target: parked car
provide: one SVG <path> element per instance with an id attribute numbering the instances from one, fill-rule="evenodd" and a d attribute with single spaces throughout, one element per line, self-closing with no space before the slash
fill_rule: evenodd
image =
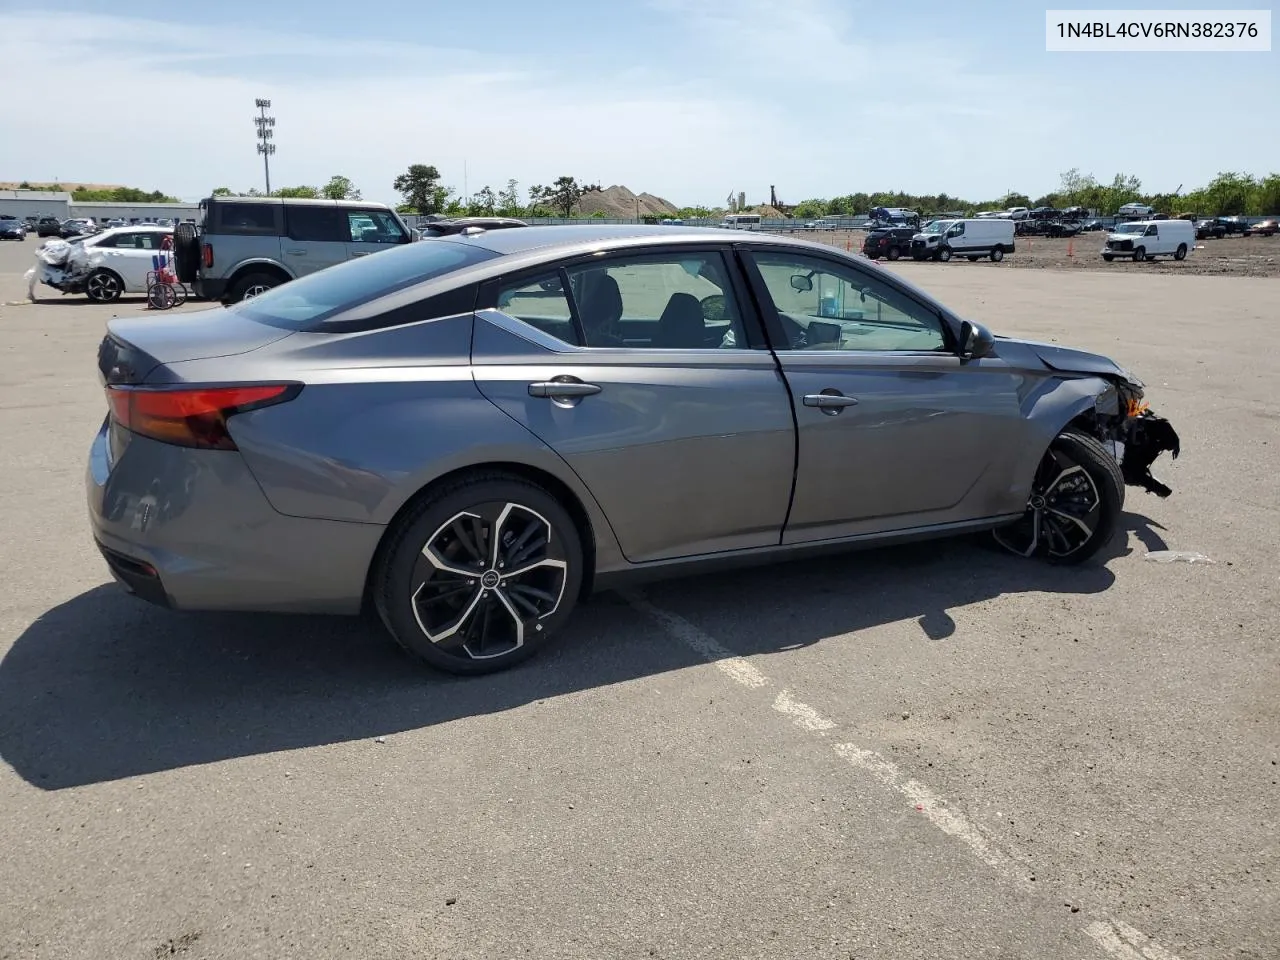
<path id="1" fill-rule="evenodd" d="M 1047 237 L 1063 238 L 1072 237 L 1080 233 L 1082 228 L 1080 223 L 1074 220 L 1060 219 L 1046 222 L 1044 232 Z"/>
<path id="2" fill-rule="evenodd" d="M 197 297 L 230 302 L 251 298 L 294 279 L 352 259 L 396 248 L 412 242 L 415 236 L 396 213 L 384 204 L 350 201 L 233 197 L 210 197 L 200 202 L 200 224 L 178 224 L 175 231 L 175 265 L 179 280 L 191 285 Z"/>
<path id="3" fill-rule="evenodd" d="M 60 236 L 62 226 L 62 222 L 55 217 L 48 216 L 39 218 L 37 225 L 37 236 L 41 238 Z"/>
<path id="4" fill-rule="evenodd" d="M 1061 216 L 1065 219 L 1084 220 L 1089 218 L 1089 210 L 1081 206 L 1071 206 L 1061 211 Z"/>
<path id="5" fill-rule="evenodd" d="M 468 229 L 493 230 L 528 226 L 527 222 L 516 218 L 492 216 L 477 216 L 446 219 L 426 223 L 420 228 L 423 240 L 433 237 L 459 234 Z"/>
<path id="6" fill-rule="evenodd" d="M 1092 219 L 1085 222 L 1081 228 L 1082 232 L 1093 232 L 1107 230 L 1107 225 L 1103 220 L 1097 219 Z"/>
<path id="7" fill-rule="evenodd" d="M 1226 227 L 1214 219 L 1203 219 L 1196 222 L 1194 226 L 1196 239 L 1222 239 L 1226 234 Z"/>
<path id="8" fill-rule="evenodd" d="M 106 226 L 107 229 L 111 229 L 123 227 L 126 225 L 124 220 L 120 218 L 114 218 L 107 221 Z"/>
<path id="9" fill-rule="evenodd" d="M 58 236 L 64 239 L 91 235 L 97 232 L 96 224 L 91 220 L 83 218 L 75 218 L 64 221 L 60 226 Z"/>
<path id="10" fill-rule="evenodd" d="M 884 257 L 891 261 L 895 261 L 905 254 L 910 254 L 912 239 L 916 232 L 914 227 L 881 227 L 870 231 L 863 240 L 862 253 L 870 259 L 877 259 Z"/>
<path id="11" fill-rule="evenodd" d="M 1000 215 L 1002 218 L 1016 221 L 1027 219 L 1030 215 L 1030 210 L 1024 206 L 1015 206 L 1007 209 Z"/>
<path id="12" fill-rule="evenodd" d="M 1247 226 L 1243 233 L 1245 237 L 1255 235 L 1269 237 L 1275 235 L 1280 228 L 1280 223 L 1275 219 L 1267 219 L 1251 225 Z"/>
<path id="13" fill-rule="evenodd" d="M 25 240 L 27 233 L 27 224 L 15 216 L 5 215 L 0 215 L 0 240 Z"/>
<path id="14" fill-rule="evenodd" d="M 1122 205 L 1117 212 L 1117 216 L 1122 217 L 1127 217 L 1150 218 L 1153 213 L 1155 213 L 1154 207 L 1146 204 L 1134 202 Z"/>
<path id="15" fill-rule="evenodd" d="M 1051 206 L 1041 206 L 1029 210 L 1029 218 L 1033 219 L 1046 220 L 1056 219 L 1062 215 L 1060 211 Z"/>
<path id="16" fill-rule="evenodd" d="M 905 281 L 835 249 L 781 236 L 689 228 L 594 227 L 583 225 L 456 235 L 331 267 L 225 309 L 110 320 L 97 355 L 108 410 L 88 456 L 87 497 L 92 534 L 115 578 L 140 598 L 176 609 L 358 613 L 367 600 L 400 645 L 432 665 L 458 673 L 483 673 L 511 665 L 538 651 L 565 625 L 580 597 L 636 577 L 680 574 L 729 562 L 767 563 L 833 549 L 986 530 L 1014 554 L 1073 564 L 1098 553 L 1120 528 L 1127 484 L 1169 493 L 1148 471 L 1160 452 L 1180 449 L 1173 426 L 1145 408 L 1142 384 L 1108 358 L 1053 345 L 997 337 Z"/>
<path id="17" fill-rule="evenodd" d="M 1182 261 L 1194 247 L 1195 235 L 1194 225 L 1185 220 L 1166 220 L 1162 221 L 1138 221 L 1117 225 L 1109 235 L 1100 254 L 1104 261 L 1110 262 L 1118 257 L 1139 262 L 1154 259 L 1159 256 L 1171 256 L 1176 260 Z"/>
<path id="18" fill-rule="evenodd" d="M 29 233 L 37 231 L 40 218 L 35 215 L 29 215 L 23 218 Z"/>
<path id="19" fill-rule="evenodd" d="M 159 255 L 172 231 L 152 225 L 114 229 L 75 237 L 59 245 L 51 244 L 37 252 L 41 283 L 67 294 L 86 294 L 89 299 L 104 303 L 111 302 L 128 293 L 146 293 L 147 275 L 155 269 L 153 258 Z"/>
<path id="20" fill-rule="evenodd" d="M 1228 235 L 1233 234 L 1244 234 L 1249 227 L 1249 223 L 1246 218 L 1238 216 L 1225 216 L 1216 218 L 1218 222 L 1222 225 Z"/>
<path id="21" fill-rule="evenodd" d="M 972 219 L 935 222 L 913 236 L 911 250 L 913 260 L 931 259 L 946 262 L 954 256 L 963 256 L 972 262 L 985 256 L 996 262 L 1001 261 L 1006 253 L 1015 253 L 1015 225 L 1010 219 Z"/>

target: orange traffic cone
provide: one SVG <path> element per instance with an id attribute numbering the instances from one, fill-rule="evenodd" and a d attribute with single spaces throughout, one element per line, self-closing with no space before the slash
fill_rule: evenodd
<path id="1" fill-rule="evenodd" d="M 846 251 L 851 253 L 851 238 L 846 238 Z"/>
<path id="2" fill-rule="evenodd" d="M 1069 239 L 1067 254 L 1067 258 L 1073 258 L 1073 245 L 1074 241 Z"/>

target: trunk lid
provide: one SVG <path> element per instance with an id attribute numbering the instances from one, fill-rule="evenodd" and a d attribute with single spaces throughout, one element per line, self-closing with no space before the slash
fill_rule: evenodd
<path id="1" fill-rule="evenodd" d="M 139 317 L 120 317 L 109 321 L 107 335 L 100 344 L 98 358 L 99 374 L 104 384 L 143 384 L 160 366 L 184 361 L 242 355 L 292 335 L 293 331 L 277 328 L 251 320 L 219 306 L 198 312 Z"/>

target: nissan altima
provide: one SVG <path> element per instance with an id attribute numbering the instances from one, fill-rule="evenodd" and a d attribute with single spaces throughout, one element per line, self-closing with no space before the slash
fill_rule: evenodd
<path id="1" fill-rule="evenodd" d="M 86 483 L 93 536 L 115 578 L 137 597 L 176 609 L 352 613 L 374 609 L 397 642 L 436 668 L 471 674 L 507 667 L 534 653 L 564 626 L 580 597 L 628 579 L 983 530 L 1014 554 L 1061 563 L 1083 562 L 1112 539 L 1128 485 L 1169 495 L 1149 469 L 1161 452 L 1180 452 L 1172 425 L 1146 408 L 1142 383 L 1109 359 L 1068 348 L 998 337 L 860 256 L 790 237 L 685 227 L 581 226 L 467 232 L 337 265 L 225 309 L 111 320 L 97 358 L 108 411 L 91 447 Z"/>

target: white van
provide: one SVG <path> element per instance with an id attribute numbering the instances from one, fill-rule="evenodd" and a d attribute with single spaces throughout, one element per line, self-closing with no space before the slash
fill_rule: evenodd
<path id="1" fill-rule="evenodd" d="M 915 260 L 932 259 L 947 262 L 954 256 L 965 256 L 971 262 L 988 255 L 992 261 L 1000 262 L 1005 254 L 1015 252 L 1015 224 L 1009 219 L 972 219 L 942 220 L 932 222 L 921 232 L 913 235 L 911 252 Z"/>
<path id="2" fill-rule="evenodd" d="M 1156 221 L 1134 221 L 1113 226 L 1100 253 L 1103 260 L 1109 262 L 1117 258 L 1128 259 L 1138 262 L 1160 256 L 1171 256 L 1177 260 L 1183 260 L 1195 246 L 1195 223 L 1185 220 L 1160 220 Z"/>

